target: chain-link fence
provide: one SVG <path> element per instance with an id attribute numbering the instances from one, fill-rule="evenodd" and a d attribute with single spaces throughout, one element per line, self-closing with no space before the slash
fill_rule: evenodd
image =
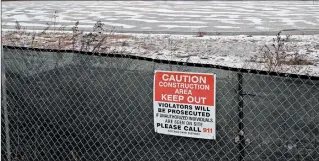
<path id="1" fill-rule="evenodd" d="M 101 56 L 67 51 L 37 50 L 4 46 L 3 50 L 5 73 L 5 92 L 2 91 L 1 142 L 2 160 L 20 161 L 71 160 L 77 161 L 92 160 L 310 160 L 319 160 L 319 79 L 315 77 L 292 75 L 285 76 L 278 74 L 206 65 L 174 62 L 124 55 L 105 55 Z M 207 73 L 216 73 L 216 140 L 208 140 L 174 136 L 155 133 L 153 123 L 153 82 L 155 70 L 183 71 Z"/>

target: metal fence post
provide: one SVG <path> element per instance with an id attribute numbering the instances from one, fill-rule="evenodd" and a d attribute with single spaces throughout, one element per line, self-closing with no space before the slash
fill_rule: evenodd
<path id="1" fill-rule="evenodd" d="M 239 154 L 238 159 L 239 161 L 243 161 L 244 159 L 245 152 L 244 147 L 245 149 L 244 129 L 244 125 L 243 120 L 244 115 L 243 108 L 244 104 L 243 97 L 244 96 L 243 89 L 243 74 L 241 73 L 239 73 L 237 74 L 238 82 L 237 94 L 238 98 L 238 134 L 238 146 Z"/>
<path id="2" fill-rule="evenodd" d="M 1 59 L 1 77 L 2 95 L 3 101 L 2 103 L 4 112 L 5 130 L 6 144 L 7 160 L 10 161 L 11 161 L 11 149 L 10 144 L 9 127 L 8 111 L 7 106 L 7 100 L 6 83 L 5 71 L 4 60 L 3 48 L 1 45 L 1 52 L 2 50 Z"/>

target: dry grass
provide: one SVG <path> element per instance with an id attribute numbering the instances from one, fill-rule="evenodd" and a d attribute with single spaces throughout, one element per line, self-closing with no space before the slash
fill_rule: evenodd
<path id="1" fill-rule="evenodd" d="M 104 24 L 100 21 L 97 21 L 93 28 L 93 32 L 84 32 L 79 29 L 79 22 L 75 23 L 72 28 L 72 32 L 64 32 L 63 26 L 60 27 L 56 21 L 53 31 L 50 24 L 41 32 L 26 32 L 20 24 L 16 22 L 16 31 L 4 32 L 2 39 L 3 45 L 9 45 L 49 49 L 73 50 L 104 53 L 119 52 L 126 54 L 143 53 L 162 55 L 168 52 L 174 57 L 179 58 L 200 57 L 200 59 L 213 59 L 214 55 L 219 56 L 217 52 L 230 52 L 229 50 L 237 50 L 237 48 L 232 48 L 233 46 L 226 48 L 222 45 L 216 47 L 214 42 L 221 43 L 229 43 L 238 44 L 243 43 L 236 38 L 219 42 L 220 38 L 214 39 L 208 41 L 204 39 L 199 41 L 196 37 L 196 41 L 191 39 L 176 39 L 168 37 L 140 37 L 132 35 L 119 34 L 115 34 L 114 28 L 106 28 Z M 306 56 L 298 53 L 292 48 L 290 48 L 291 44 L 297 42 L 289 36 L 284 37 L 279 32 L 270 44 L 261 45 L 257 55 L 251 58 L 248 62 L 254 62 L 250 64 L 264 65 L 268 71 L 277 71 L 285 66 L 290 66 L 313 65 L 315 61 L 308 60 Z M 206 33 L 199 31 L 196 36 L 199 37 L 203 37 Z M 248 41 L 255 45 L 259 40 L 249 39 Z M 253 46 L 251 52 L 257 52 Z M 225 57 L 230 54 L 227 54 L 222 57 Z M 213 44 L 207 44 L 207 42 L 211 43 Z M 318 44 L 314 49 L 319 46 Z"/>
<path id="2" fill-rule="evenodd" d="M 306 59 L 296 58 L 298 59 L 292 58 L 291 58 L 282 62 L 284 63 L 282 64 L 289 65 L 313 65 L 315 64 L 311 61 Z"/>
<path id="3" fill-rule="evenodd" d="M 285 66 L 289 65 L 289 66 L 297 69 L 299 64 L 300 65 L 313 65 L 314 63 L 306 58 L 306 56 L 301 54 L 297 51 L 293 51 L 290 47 L 294 41 L 290 39 L 290 35 L 286 35 L 284 38 L 281 34 L 281 32 L 279 32 L 273 40 L 271 44 L 267 45 L 267 44 L 262 46 L 259 50 L 259 54 L 254 56 L 247 62 L 251 62 L 260 63 L 264 64 L 268 71 L 281 71 L 286 68 Z"/>
<path id="4" fill-rule="evenodd" d="M 58 27 L 58 23 L 54 21 L 54 28 L 52 28 L 50 24 L 41 32 L 37 33 L 26 32 L 17 21 L 16 26 L 14 31 L 5 32 L 2 37 L 2 41 L 4 45 L 27 46 L 32 47 L 50 49 L 56 49 L 67 50 L 71 49 L 75 50 L 95 52 L 109 52 L 105 51 L 111 47 L 109 46 L 130 46 L 129 42 L 125 42 L 135 38 L 132 35 L 114 34 L 114 29 L 107 29 L 101 21 L 97 21 L 93 28 L 93 32 L 85 33 L 78 28 L 79 22 L 76 22 L 72 28 L 72 33 L 68 32 L 64 32 L 64 27 Z M 150 44 L 145 44 L 142 48 L 148 49 L 152 48 Z M 57 12 L 55 12 L 55 16 L 58 17 Z"/>
<path id="5" fill-rule="evenodd" d="M 146 50 L 153 50 L 154 48 L 154 46 L 150 44 L 145 44 L 144 42 L 141 46 L 141 48 L 145 49 Z"/>

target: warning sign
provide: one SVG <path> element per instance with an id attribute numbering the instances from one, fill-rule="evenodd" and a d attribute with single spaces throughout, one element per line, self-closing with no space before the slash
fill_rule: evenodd
<path id="1" fill-rule="evenodd" d="M 157 133 L 180 136 L 207 139 L 215 139 L 216 135 L 215 126 L 216 128 L 215 119 L 216 83 L 216 74 L 182 72 L 162 71 L 155 71 L 154 82 L 154 128 Z"/>

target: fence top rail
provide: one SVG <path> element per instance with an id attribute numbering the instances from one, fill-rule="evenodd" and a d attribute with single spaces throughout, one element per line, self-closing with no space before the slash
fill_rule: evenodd
<path id="1" fill-rule="evenodd" d="M 113 57 L 124 58 L 141 60 L 159 63 L 165 64 L 178 65 L 197 67 L 212 68 L 224 70 L 237 72 L 244 73 L 249 73 L 263 75 L 273 76 L 277 76 L 291 78 L 296 78 L 314 80 L 319 80 L 319 76 L 304 75 L 288 73 L 284 73 L 271 71 L 259 70 L 254 69 L 236 68 L 227 66 L 208 64 L 188 62 L 184 62 L 172 60 L 155 59 L 153 58 L 134 55 L 127 54 L 107 53 L 94 52 L 84 51 L 73 50 L 53 49 L 37 48 L 27 47 L 15 46 L 7 45 L 3 45 L 4 50 L 5 49 L 17 49 L 34 51 L 45 52 L 56 52 L 73 53 L 87 55 L 93 55 L 107 57 Z"/>

